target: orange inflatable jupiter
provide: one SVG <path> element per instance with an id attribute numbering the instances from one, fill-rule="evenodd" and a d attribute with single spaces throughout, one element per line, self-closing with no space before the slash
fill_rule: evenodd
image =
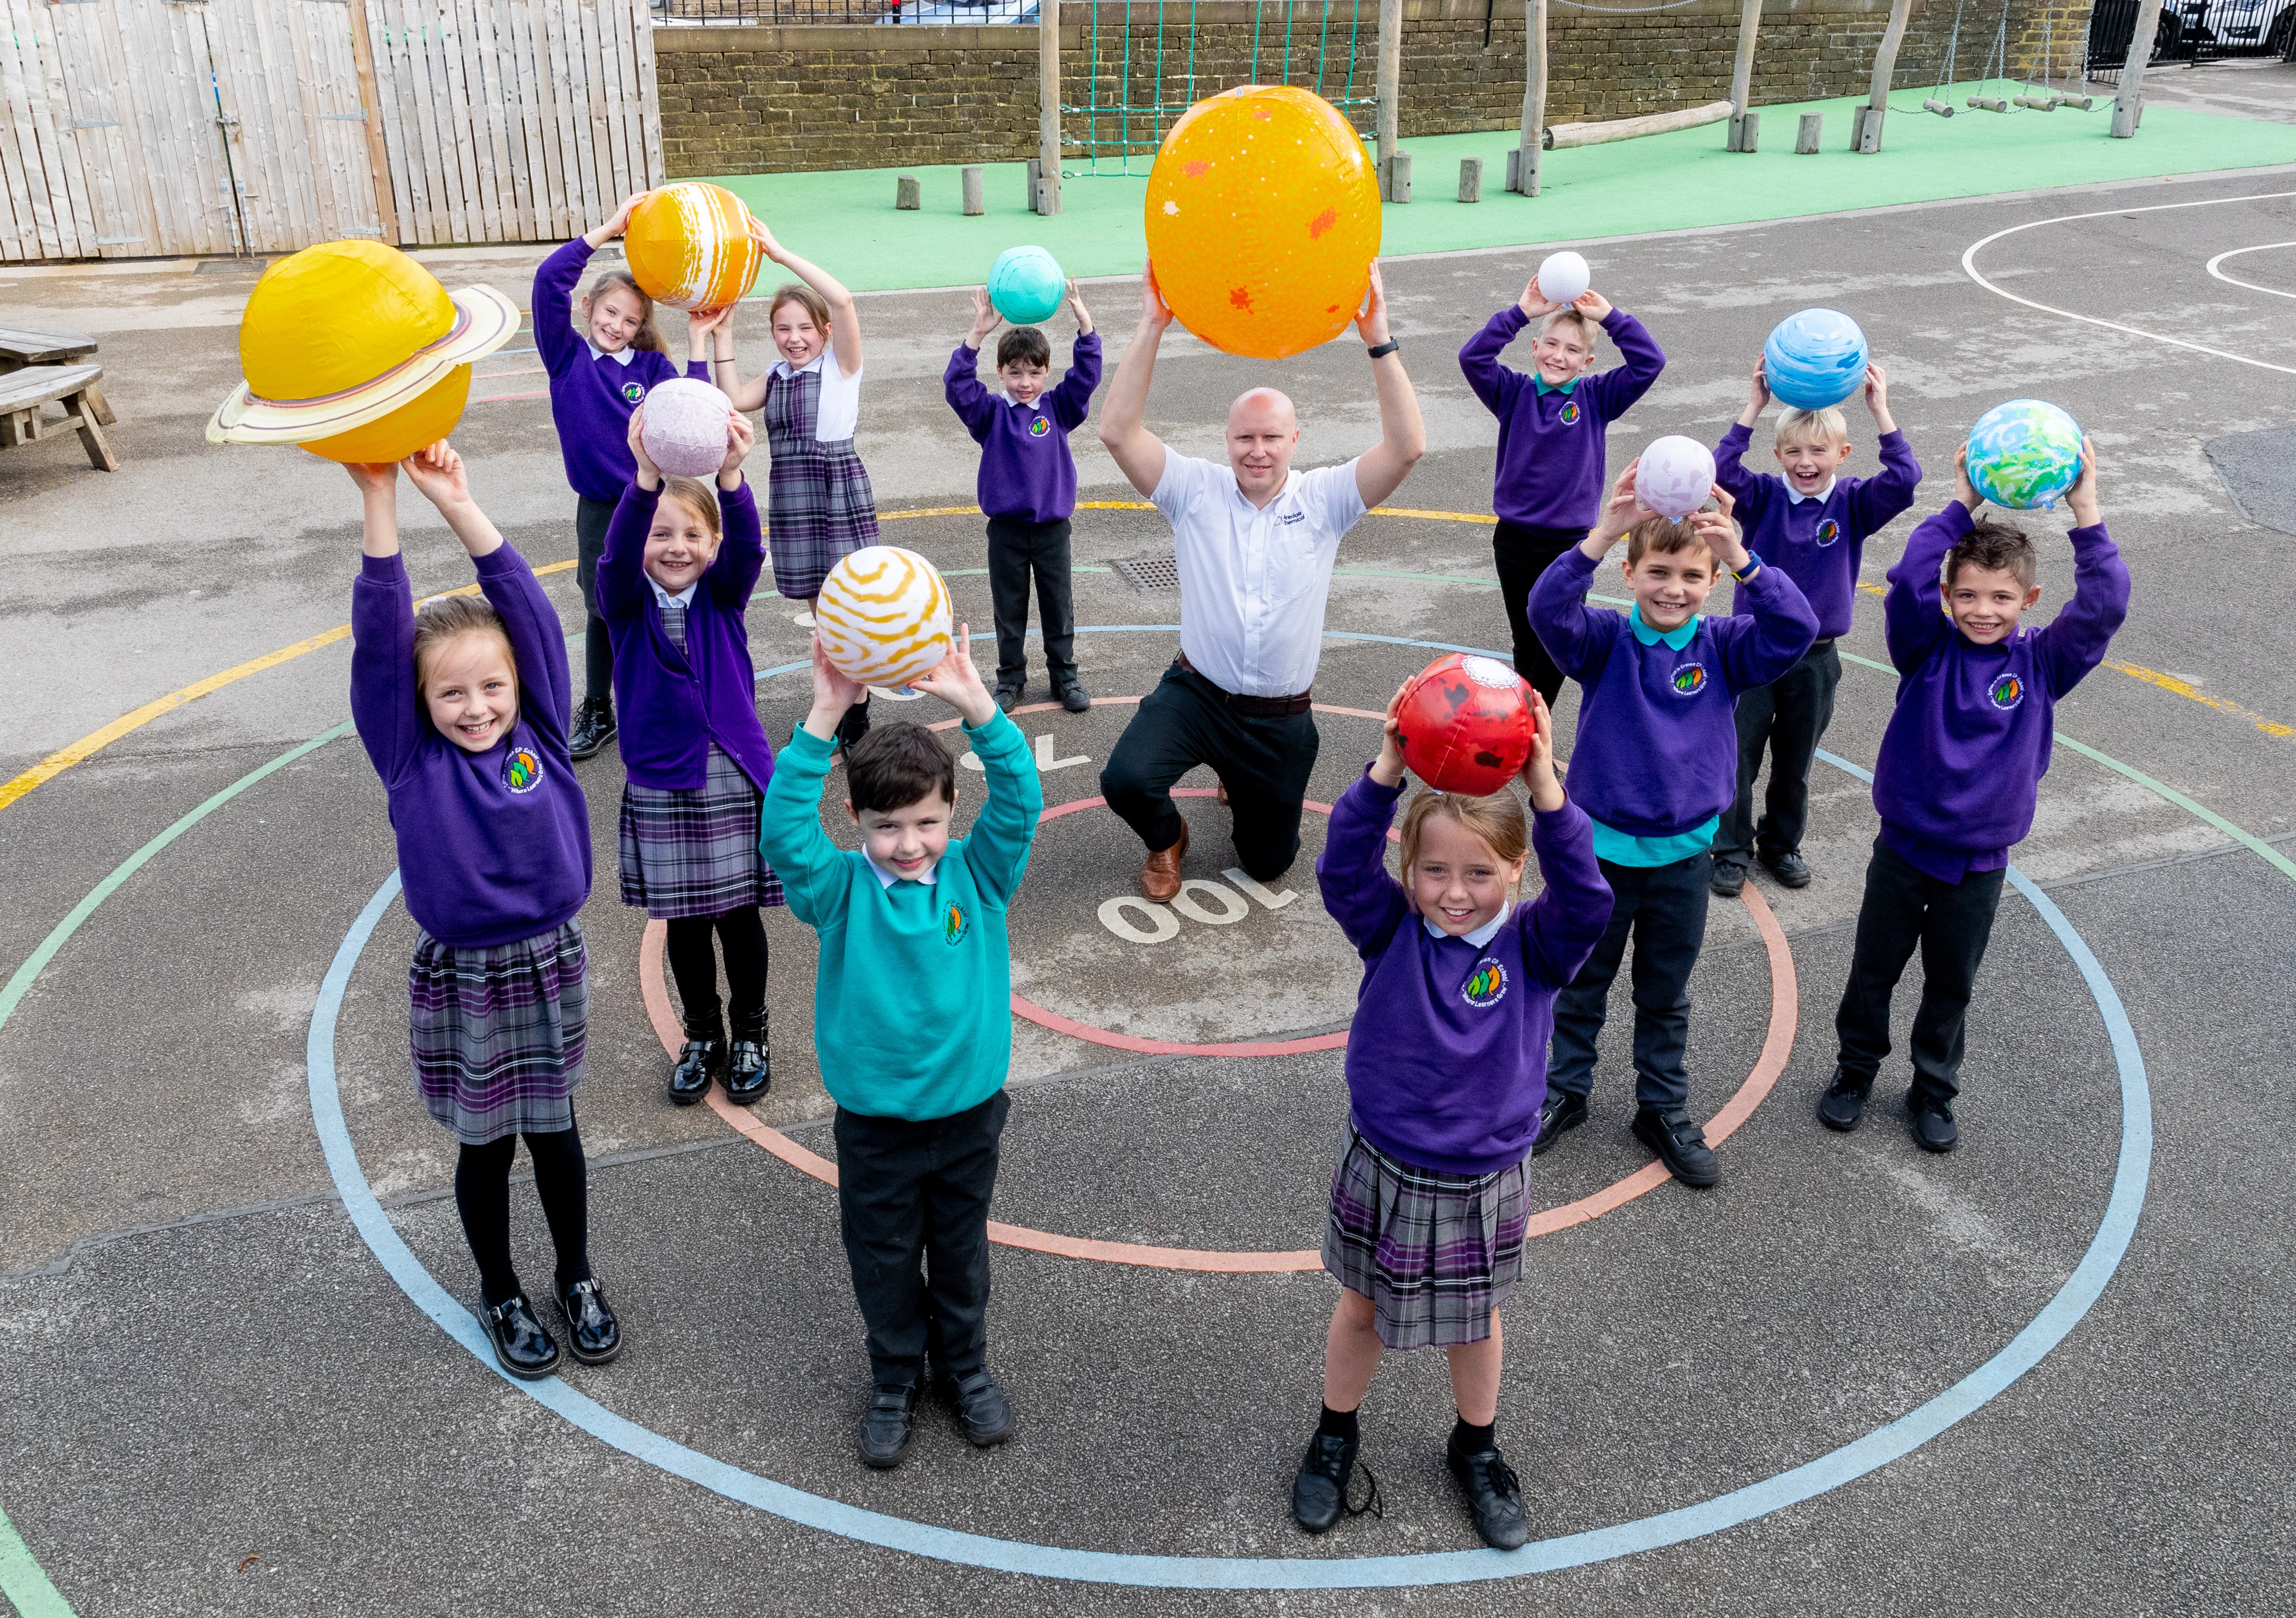
<path id="1" fill-rule="evenodd" d="M 742 200 L 719 185 L 686 181 L 656 189 L 633 210 L 625 233 L 624 249 L 631 275 L 649 296 L 669 307 L 691 311 L 712 310 L 737 301 L 752 288 L 762 261 L 762 249 L 750 233 L 750 214 Z"/>
<path id="2" fill-rule="evenodd" d="M 1247 86 L 1199 102 L 1176 122 L 1160 148 L 1149 180 L 1144 220 L 1149 251 L 1163 296 L 1177 320 L 1198 338 L 1227 353 L 1262 358 L 1285 357 L 1317 346 L 1341 333 L 1362 303 L 1381 240 L 1381 210 L 1376 182 L 1361 138 L 1335 108 L 1310 92 L 1298 87 Z"/>

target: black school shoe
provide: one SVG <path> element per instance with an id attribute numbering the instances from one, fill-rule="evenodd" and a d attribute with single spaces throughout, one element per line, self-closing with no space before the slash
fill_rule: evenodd
<path id="1" fill-rule="evenodd" d="M 726 1066 L 726 1046 L 723 1038 L 700 1039 L 689 1037 L 684 1043 L 668 1085 L 668 1099 L 680 1107 L 695 1105 L 706 1096 L 713 1075 Z"/>
<path id="2" fill-rule="evenodd" d="M 1004 1442 L 1012 1434 L 1016 1421 L 1008 1398 L 993 1376 L 984 1368 L 959 1379 L 943 1375 L 937 1378 L 940 1393 L 954 1404 L 965 1439 L 976 1447 L 988 1447 Z"/>
<path id="3" fill-rule="evenodd" d="M 1295 1520 L 1306 1532 L 1321 1534 L 1329 1531 L 1349 1512 L 1347 1495 L 1359 1448 L 1359 1436 L 1344 1437 L 1318 1431 L 1311 1439 L 1295 1476 L 1292 1508 Z"/>
<path id="4" fill-rule="evenodd" d="M 1080 683 L 1070 682 L 1060 687 L 1054 693 L 1064 710 L 1071 714 L 1080 714 L 1089 711 L 1092 706 L 1092 699 Z"/>
<path id="5" fill-rule="evenodd" d="M 1767 854 L 1759 856 L 1763 866 L 1783 887 L 1798 890 L 1808 887 L 1811 880 L 1811 870 L 1799 852 L 1790 851 L 1775 856 Z"/>
<path id="6" fill-rule="evenodd" d="M 528 1381 L 545 1377 L 554 1371 L 562 1360 L 562 1351 L 542 1325 L 522 1291 L 499 1305 L 483 1306 L 480 1312 L 499 1366 L 511 1376 Z"/>
<path id="7" fill-rule="evenodd" d="M 736 1038 L 731 1044 L 726 1066 L 724 1080 L 728 1098 L 736 1105 L 750 1106 L 767 1095 L 771 1083 L 770 1058 L 764 1028 L 756 1030 L 756 1038 Z"/>
<path id="8" fill-rule="evenodd" d="M 561 1317 L 567 1328 L 569 1346 L 577 1361 L 586 1365 L 603 1365 L 615 1359 L 624 1344 L 617 1320 L 594 1279 L 586 1279 L 573 1285 L 557 1288 L 556 1299 Z"/>
<path id="9" fill-rule="evenodd" d="M 1014 707 L 1020 704 L 1025 692 L 1021 686 L 999 682 L 994 689 L 992 694 L 993 699 L 1000 712 L 1009 715 Z"/>
<path id="10" fill-rule="evenodd" d="M 1854 1131 L 1858 1127 L 1870 1096 L 1872 1080 L 1857 1078 L 1837 1066 L 1831 1083 L 1819 1099 L 1816 1108 L 1818 1118 L 1827 1128 L 1844 1132 Z"/>
<path id="11" fill-rule="evenodd" d="M 1587 1097 L 1549 1087 L 1541 1108 L 1538 1131 L 1532 1150 L 1533 1156 L 1546 1154 L 1557 1143 L 1562 1133 L 1584 1123 L 1588 1112 Z"/>
<path id="12" fill-rule="evenodd" d="M 570 756 L 578 762 L 595 756 L 616 733 L 617 726 L 611 698 L 585 699 L 577 711 L 569 740 Z"/>
<path id="13" fill-rule="evenodd" d="M 1748 874 L 1747 868 L 1742 864 L 1718 859 L 1714 863 L 1710 880 L 1710 887 L 1713 895 L 1729 899 L 1741 896 Z"/>
<path id="14" fill-rule="evenodd" d="M 864 1412 L 857 1435 L 860 1459 L 873 1469 L 889 1469 L 901 1463 L 914 1434 L 914 1413 L 918 1393 L 915 1385 L 876 1385 Z"/>
<path id="15" fill-rule="evenodd" d="M 1528 1522 L 1519 1482 L 1496 1446 L 1472 1454 L 1463 1453 L 1456 1443 L 1447 1443 L 1446 1457 L 1449 1470 L 1464 1495 L 1478 1532 L 1488 1546 L 1506 1551 L 1521 1548 L 1528 1539 Z"/>
<path id="16" fill-rule="evenodd" d="M 1702 1127 L 1690 1119 L 1686 1111 L 1677 1108 L 1662 1111 L 1646 1108 L 1638 1111 L 1632 1125 L 1634 1135 L 1654 1151 L 1674 1178 L 1689 1186 L 1704 1189 L 1718 1182 L 1720 1172 L 1718 1159 L 1705 1142 Z"/>
<path id="17" fill-rule="evenodd" d="M 1907 1091 L 1906 1100 L 1908 1128 L 1915 1142 L 1927 1151 L 1942 1154 L 1952 1151 L 1957 1144 L 1957 1128 L 1949 1102 L 1913 1089 Z"/>

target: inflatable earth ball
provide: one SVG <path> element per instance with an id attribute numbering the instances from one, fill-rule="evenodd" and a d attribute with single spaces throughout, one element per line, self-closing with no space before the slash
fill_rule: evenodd
<path id="1" fill-rule="evenodd" d="M 2049 509 L 2077 481 L 2080 471 L 2082 432 L 2074 419 L 2062 409 L 2041 400 L 2016 399 L 1997 405 L 1977 419 L 1969 434 L 1967 470 L 1972 485 L 1983 500 L 2011 510 Z"/>

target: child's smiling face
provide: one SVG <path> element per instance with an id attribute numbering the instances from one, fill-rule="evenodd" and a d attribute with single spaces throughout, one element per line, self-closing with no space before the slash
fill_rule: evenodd
<path id="1" fill-rule="evenodd" d="M 625 287 L 613 286 L 584 301 L 590 341 L 603 353 L 612 354 L 626 349 L 644 323 L 646 310 L 638 294 Z"/>
<path id="2" fill-rule="evenodd" d="M 999 366 L 997 373 L 1008 395 L 1022 405 L 1032 404 L 1042 394 L 1049 380 L 1049 367 L 1017 360 L 1012 364 Z"/>
<path id="3" fill-rule="evenodd" d="M 896 809 L 855 811 L 849 798 L 846 811 L 861 829 L 866 851 L 876 865 L 903 879 L 920 880 L 945 854 L 949 841 L 954 802 L 936 790 L 914 803 Z"/>
<path id="4" fill-rule="evenodd" d="M 660 501 L 645 541 L 644 565 L 646 572 L 665 592 L 676 596 L 695 582 L 713 562 L 720 543 L 720 535 L 712 532 L 701 515 L 685 501 L 667 494 Z"/>
<path id="5" fill-rule="evenodd" d="M 1798 495 L 1808 497 L 1822 489 L 1852 452 L 1847 441 L 1837 445 L 1824 438 L 1806 437 L 1779 442 L 1773 450 L 1789 485 Z"/>
<path id="6" fill-rule="evenodd" d="M 449 638 L 429 650 L 420 672 L 421 689 L 433 727 L 467 753 L 484 753 L 507 736 L 515 724 L 519 710 L 517 678 L 509 644 L 499 633 L 473 629 Z"/>
<path id="7" fill-rule="evenodd" d="M 1559 387 L 1583 374 L 1592 364 L 1595 355 L 1577 324 L 1568 321 L 1555 321 L 1545 328 L 1533 344 L 1533 355 L 1540 378 L 1551 386 Z"/>
<path id="8" fill-rule="evenodd" d="M 1473 932 L 1496 918 L 1523 873 L 1528 855 L 1511 863 L 1501 861 L 1488 843 L 1473 830 L 1444 814 L 1434 813 L 1421 822 L 1411 879 L 1413 903 L 1418 913 L 1447 935 L 1456 938 Z"/>
<path id="9" fill-rule="evenodd" d="M 802 303 L 791 298 L 780 304 L 772 313 L 773 335 L 779 353 L 792 369 L 800 368 L 820 355 L 826 347 L 827 334 L 816 324 L 809 310 Z"/>
<path id="10" fill-rule="evenodd" d="M 2040 594 L 2039 585 L 2024 586 L 2012 570 L 1988 568 L 1965 562 L 1958 569 L 1950 584 L 1942 586 L 1946 610 L 1959 632 L 1976 645 L 1993 645 L 2014 633 L 2023 611 L 2037 604 Z"/>
<path id="11" fill-rule="evenodd" d="M 1701 543 L 1678 551 L 1648 551 L 1637 560 L 1622 564 L 1644 625 L 1663 634 L 1677 630 L 1701 611 L 1718 576 L 1713 554 Z"/>

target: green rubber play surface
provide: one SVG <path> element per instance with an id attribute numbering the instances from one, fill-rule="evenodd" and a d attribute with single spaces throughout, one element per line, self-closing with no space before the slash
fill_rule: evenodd
<path id="1" fill-rule="evenodd" d="M 2109 100 L 2089 111 L 1964 111 L 1948 121 L 1920 111 L 1921 90 L 1895 96 L 1882 152 L 1863 157 L 1846 151 L 1853 98 L 1762 107 L 1759 151 L 1726 153 L 1724 124 L 1545 155 L 1542 196 L 1529 200 L 1502 191 L 1511 130 L 1402 141 L 1414 160 L 1414 202 L 1385 205 L 1382 253 L 1389 256 L 1532 244 L 1811 216 L 1858 208 L 2062 185 L 2296 163 L 2296 127 L 2151 106 L 2135 139 L 2109 138 Z M 926 288 L 980 282 L 997 251 L 1021 241 L 1044 245 L 1072 276 L 1133 274 L 1144 258 L 1142 212 L 1148 159 L 1137 157 L 1136 176 L 1069 178 L 1061 215 L 1042 219 L 1027 212 L 1025 164 L 986 165 L 986 215 L 964 217 L 955 166 L 709 177 L 742 195 L 786 243 L 859 290 Z M 1459 159 L 1484 159 L 1483 200 L 1470 206 L 1456 201 Z M 1806 157 L 1793 152 L 1799 114 L 1824 114 L 1824 151 Z M 922 208 L 895 209 L 895 176 L 903 172 L 921 178 Z M 1977 86 L 1962 85 L 1948 98 L 1958 106 Z M 2022 86 L 1993 84 L 1989 94 L 2015 94 Z"/>

